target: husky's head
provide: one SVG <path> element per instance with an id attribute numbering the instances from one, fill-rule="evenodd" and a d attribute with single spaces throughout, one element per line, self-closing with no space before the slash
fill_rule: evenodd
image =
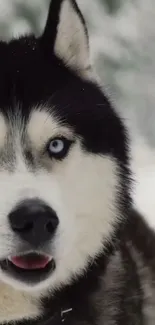
<path id="1" fill-rule="evenodd" d="M 129 203 L 128 188 L 128 165 L 126 137 L 124 127 L 92 76 L 92 72 L 89 60 L 89 52 L 87 32 L 80 12 L 73 0 L 52 0 L 46 26 L 42 36 L 37 39 L 33 37 L 26 37 L 6 43 L 0 42 L 0 280 L 16 288 L 31 292 L 35 291 L 41 293 L 48 288 L 54 289 L 62 285 L 68 284 L 75 278 L 82 275 L 96 257 L 105 249 L 107 244 L 111 241 Z"/>

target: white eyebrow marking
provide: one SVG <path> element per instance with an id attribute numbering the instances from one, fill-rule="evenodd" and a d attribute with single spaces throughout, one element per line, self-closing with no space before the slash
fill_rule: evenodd
<path id="1" fill-rule="evenodd" d="M 60 123 L 47 111 L 38 109 L 33 111 L 30 117 L 27 128 L 27 132 L 30 139 L 30 140 L 35 147 L 38 150 L 42 148 L 43 144 L 45 144 L 50 138 L 61 135 L 68 137 L 72 137 L 73 136 L 73 132 L 67 127 L 60 125 Z"/>

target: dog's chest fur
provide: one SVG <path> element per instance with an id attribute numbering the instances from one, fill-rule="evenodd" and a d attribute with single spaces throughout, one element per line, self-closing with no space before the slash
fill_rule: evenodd
<path id="1" fill-rule="evenodd" d="M 124 240 L 122 240 L 121 245 L 109 259 L 106 270 L 100 282 L 100 289 L 96 296 L 96 300 L 98 307 L 100 304 L 100 312 L 99 324 L 113 325 L 117 324 L 121 325 L 126 324 L 153 325 L 155 322 L 155 285 L 154 287 L 155 279 L 155 261 L 154 257 L 155 239 L 154 234 L 147 226 L 136 212 L 132 211 L 129 221 L 130 220 L 125 232 Z"/>

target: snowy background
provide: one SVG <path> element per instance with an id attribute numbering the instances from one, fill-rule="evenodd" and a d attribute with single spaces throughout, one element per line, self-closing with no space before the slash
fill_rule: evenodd
<path id="1" fill-rule="evenodd" d="M 135 204 L 144 214 L 155 229 L 155 219 L 154 215 L 155 207 L 155 202 L 154 198 L 155 192 L 155 30 L 154 26 L 155 16 L 155 0 L 77 0 L 87 22 L 90 36 L 90 40 L 91 56 L 99 75 L 106 90 L 118 111 L 124 119 L 129 128 L 132 142 L 132 165 L 136 180 L 136 185 L 133 194 Z M 24 33 L 33 31 L 36 35 L 40 34 L 44 27 L 50 0 L 0 0 L 0 39 L 9 39 L 13 36 L 17 36 Z"/>

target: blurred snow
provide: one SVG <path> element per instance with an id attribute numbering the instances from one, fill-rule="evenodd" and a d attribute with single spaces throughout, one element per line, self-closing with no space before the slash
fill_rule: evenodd
<path id="1" fill-rule="evenodd" d="M 39 0 L 0 0 L 0 38 L 6 40 L 4 39 L 9 39 L 13 36 L 15 37 L 19 35 L 25 34 L 25 32 L 29 33 L 33 31 L 36 35 L 40 33 L 43 28 L 45 24 L 48 9 L 50 0 L 43 0 L 45 1 Z"/>
<path id="2" fill-rule="evenodd" d="M 155 41 L 155 30 L 154 26 L 155 14 L 155 4 L 154 0 L 122 1 L 119 9 L 111 14 L 107 13 L 106 6 L 101 5 L 99 1 L 92 2 L 92 8 L 89 1 L 89 13 L 85 2 L 85 7 L 86 17 L 91 30 L 96 31 L 91 33 L 91 43 L 92 57 L 95 62 L 97 71 L 109 94 L 117 110 L 125 120 L 128 127 L 129 127 L 132 144 L 132 165 L 136 180 L 135 190 L 133 196 L 135 204 L 144 215 L 151 225 L 155 228 L 155 218 L 154 214 L 155 208 L 155 202 L 154 198 L 155 188 Z M 84 2 L 79 0 L 81 4 Z M 94 11 L 96 14 L 94 18 Z"/>
<path id="3" fill-rule="evenodd" d="M 154 26 L 155 16 L 155 0 L 137 0 L 133 1 L 125 0 L 76 0 L 84 14 L 89 29 L 91 56 L 102 83 L 119 113 L 124 119 L 130 131 L 132 146 L 132 165 L 136 180 L 135 190 L 133 194 L 135 204 L 141 210 L 155 229 L 155 219 L 154 215 L 155 205 L 154 195 L 155 189 L 155 30 Z M 40 34 L 44 26 L 50 0 L 0 0 L 0 38 L 5 39 L 34 31 L 36 35 Z"/>

